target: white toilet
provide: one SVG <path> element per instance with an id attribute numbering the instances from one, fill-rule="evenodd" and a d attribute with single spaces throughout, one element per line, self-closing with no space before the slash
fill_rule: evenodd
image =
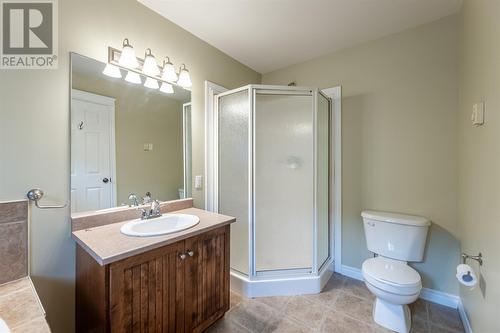
<path id="1" fill-rule="evenodd" d="M 424 217 L 373 211 L 363 211 L 362 214 L 367 246 L 368 250 L 378 255 L 363 262 L 362 271 L 366 286 L 376 297 L 373 310 L 373 316 L 376 323 L 391 330 L 401 333 L 409 333 L 411 326 L 411 315 L 408 305 L 417 299 L 422 287 L 420 275 L 414 269 L 407 265 L 409 261 L 417 262 L 423 260 L 427 234 L 430 221 Z"/>

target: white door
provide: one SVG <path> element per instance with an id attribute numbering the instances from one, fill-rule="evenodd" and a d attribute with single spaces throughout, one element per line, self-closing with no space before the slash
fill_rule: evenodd
<path id="1" fill-rule="evenodd" d="M 71 108 L 71 206 L 72 212 L 90 211 L 109 208 L 116 206 L 115 192 L 116 192 L 114 144 L 114 119 L 115 99 L 81 91 L 73 90 Z"/>

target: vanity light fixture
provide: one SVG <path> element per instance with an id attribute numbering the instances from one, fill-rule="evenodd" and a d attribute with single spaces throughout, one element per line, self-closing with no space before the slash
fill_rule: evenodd
<path id="1" fill-rule="evenodd" d="M 182 65 L 179 70 L 179 78 L 177 82 L 181 87 L 185 87 L 185 88 L 193 86 L 192 85 L 192 83 L 189 72 L 187 69 L 185 64 L 182 64 Z"/>
<path id="2" fill-rule="evenodd" d="M 150 48 L 148 48 L 147 50 L 146 48 L 144 62 L 142 69 L 142 73 L 149 76 L 158 76 L 160 75 L 160 71 L 158 67 L 158 65 L 154 56 L 152 53 Z"/>
<path id="3" fill-rule="evenodd" d="M 170 84 L 166 82 L 164 82 L 161 84 L 160 91 L 167 94 L 171 94 L 174 93 L 173 86 Z"/>
<path id="4" fill-rule="evenodd" d="M 135 72 L 129 71 L 128 70 L 126 77 L 125 76 L 125 81 L 135 84 L 139 84 L 143 82 L 142 81 L 139 74 Z"/>
<path id="5" fill-rule="evenodd" d="M 102 73 L 110 77 L 117 78 L 122 78 L 122 75 L 120 69 L 116 66 L 109 63 L 107 63 Z"/>
<path id="6" fill-rule="evenodd" d="M 123 39 L 123 45 L 121 53 L 119 60 L 119 64 L 122 66 L 129 68 L 137 68 L 139 67 L 139 63 L 136 57 L 134 48 L 130 45 L 128 38 Z"/>
<path id="7" fill-rule="evenodd" d="M 145 87 L 153 89 L 158 89 L 159 87 L 158 81 L 152 78 L 148 77 L 147 77 L 144 84 Z"/>
<path id="8" fill-rule="evenodd" d="M 177 73 L 173 64 L 167 56 L 163 62 L 163 66 L 159 66 L 150 48 L 146 49 L 144 59 L 136 58 L 134 49 L 130 44 L 128 38 L 123 39 L 123 46 L 121 50 L 112 47 L 108 47 L 108 63 L 103 73 L 113 77 L 121 77 L 121 69 L 127 72 L 125 79 L 128 82 L 136 84 L 142 83 L 141 75 L 146 77 L 146 81 L 143 86 L 154 89 L 158 89 L 161 83 L 161 91 L 165 93 L 173 93 L 173 85 L 177 85 L 186 89 L 192 86 L 190 74 L 185 64 L 181 65 Z"/>
<path id="9" fill-rule="evenodd" d="M 163 62 L 163 68 L 162 79 L 166 81 L 172 82 L 176 82 L 178 80 L 178 76 L 175 70 L 175 68 L 171 61 L 170 60 L 167 56 Z"/>

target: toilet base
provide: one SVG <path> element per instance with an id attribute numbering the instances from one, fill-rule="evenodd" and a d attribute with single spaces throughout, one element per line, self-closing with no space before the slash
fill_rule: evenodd
<path id="1" fill-rule="evenodd" d="M 390 303 L 381 299 L 377 298 L 374 304 L 373 313 L 373 317 L 375 322 L 381 326 L 399 333 L 409 333 L 411 326 L 411 316 L 409 306 L 405 305 Z"/>

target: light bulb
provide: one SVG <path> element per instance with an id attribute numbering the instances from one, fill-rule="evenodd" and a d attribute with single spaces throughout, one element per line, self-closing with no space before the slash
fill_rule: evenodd
<path id="1" fill-rule="evenodd" d="M 192 83 L 189 72 L 186 68 L 187 67 L 183 64 L 180 69 L 179 78 L 177 82 L 180 86 L 187 88 L 192 86 Z"/>
<path id="2" fill-rule="evenodd" d="M 109 63 L 107 63 L 102 73 L 110 77 L 117 78 L 122 78 L 122 75 L 120 69 L 116 66 Z"/>
<path id="3" fill-rule="evenodd" d="M 139 64 L 135 55 L 135 52 L 133 47 L 129 44 L 129 41 L 126 37 L 123 42 L 123 46 L 121 54 L 119 61 L 119 65 L 130 68 L 135 68 L 139 67 Z"/>
<path id="4" fill-rule="evenodd" d="M 142 82 L 139 74 L 138 74 L 134 72 L 128 71 L 126 76 L 125 79 L 128 82 L 135 84 L 139 84 Z"/>
<path id="5" fill-rule="evenodd" d="M 147 48 L 145 55 L 145 58 L 142 71 L 145 75 L 152 76 L 158 76 L 160 75 L 160 71 L 155 58 L 152 54 L 151 49 Z"/>
<path id="6" fill-rule="evenodd" d="M 154 79 L 148 77 L 145 82 L 144 85 L 145 87 L 153 89 L 158 89 L 159 87 L 158 81 Z"/>
<path id="7" fill-rule="evenodd" d="M 174 93 L 173 86 L 171 84 L 164 82 L 161 84 L 160 91 L 167 94 L 171 94 Z"/>
<path id="8" fill-rule="evenodd" d="M 162 79 L 166 81 L 173 82 L 177 81 L 178 77 L 174 66 L 170 61 L 168 57 L 165 58 L 163 65 L 163 70 Z"/>

